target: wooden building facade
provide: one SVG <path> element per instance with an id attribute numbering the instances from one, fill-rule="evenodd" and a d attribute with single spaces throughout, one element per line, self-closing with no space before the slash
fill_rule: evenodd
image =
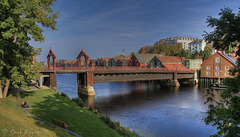
<path id="1" fill-rule="evenodd" d="M 206 60 L 201 64 L 201 78 L 205 78 L 216 79 L 220 77 L 222 79 L 227 77 L 231 77 L 228 71 L 232 68 L 237 66 L 237 60 L 230 54 L 225 54 L 224 52 L 218 51 L 216 53 Z"/>

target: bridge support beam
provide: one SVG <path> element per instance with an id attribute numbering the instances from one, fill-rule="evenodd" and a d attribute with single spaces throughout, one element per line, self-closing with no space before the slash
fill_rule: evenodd
<path id="1" fill-rule="evenodd" d="M 88 71 L 84 73 L 79 73 L 77 74 L 78 86 L 78 92 L 81 94 L 89 96 L 94 96 L 95 94 L 95 92 L 93 86 L 93 73 L 89 73 Z"/>
<path id="2" fill-rule="evenodd" d="M 177 79 L 177 73 L 174 73 L 173 80 L 173 86 L 177 86 L 176 87 L 180 86 L 180 85 Z"/>
<path id="3" fill-rule="evenodd" d="M 49 87 L 53 87 L 51 88 L 55 89 L 57 88 L 57 81 L 56 76 L 56 72 L 51 72 L 46 75 L 49 75 L 49 77 L 44 77 L 44 85 Z"/>
<path id="4" fill-rule="evenodd" d="M 195 70 L 194 76 L 194 80 L 195 84 L 198 84 L 198 70 Z"/>

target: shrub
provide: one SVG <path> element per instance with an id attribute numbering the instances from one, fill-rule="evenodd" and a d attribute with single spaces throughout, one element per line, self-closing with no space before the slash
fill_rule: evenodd
<path id="1" fill-rule="evenodd" d="M 94 110 L 92 106 L 91 105 L 88 109 L 88 110 L 93 111 Z"/>
<path id="2" fill-rule="evenodd" d="M 105 123 L 108 124 L 110 123 L 110 116 L 109 118 L 106 114 L 105 119 Z"/>
<path id="3" fill-rule="evenodd" d="M 94 109 L 93 113 L 97 115 L 98 117 L 99 115 L 99 114 L 98 110 Z"/>
<path id="4" fill-rule="evenodd" d="M 106 115 L 104 116 L 100 116 L 100 120 L 101 118 L 107 125 L 108 123 L 108 126 L 116 131 L 119 135 L 127 137 L 139 137 L 139 135 L 133 131 L 131 130 L 133 129 L 129 129 L 122 127 L 119 121 L 114 122 Z"/>
<path id="5" fill-rule="evenodd" d="M 69 99 L 70 99 L 67 94 L 66 95 L 63 91 L 61 94 L 61 96 L 68 98 Z"/>
<path id="6" fill-rule="evenodd" d="M 109 124 L 108 124 L 110 128 L 115 129 L 116 127 L 115 122 L 114 122 L 111 120 L 109 120 Z"/>
<path id="7" fill-rule="evenodd" d="M 100 116 L 100 120 L 101 118 L 105 123 L 105 116 Z"/>
<path id="8" fill-rule="evenodd" d="M 84 103 L 82 99 L 80 98 L 73 98 L 72 101 L 76 103 L 78 106 L 83 107 L 84 105 Z"/>

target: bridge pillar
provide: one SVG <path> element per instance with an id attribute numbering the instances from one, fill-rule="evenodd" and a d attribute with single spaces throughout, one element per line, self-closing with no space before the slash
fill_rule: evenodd
<path id="1" fill-rule="evenodd" d="M 194 75 L 194 80 L 195 84 L 198 84 L 198 70 L 195 70 Z"/>
<path id="2" fill-rule="evenodd" d="M 174 73 L 173 80 L 173 84 L 172 82 L 173 86 L 179 87 L 177 86 L 181 86 L 180 85 L 177 79 L 177 73 Z"/>
<path id="3" fill-rule="evenodd" d="M 78 92 L 84 95 L 86 95 L 90 96 L 95 95 L 95 92 L 93 86 L 93 73 L 89 73 L 88 71 L 85 73 L 79 73 L 77 74 L 78 86 Z"/>
<path id="4" fill-rule="evenodd" d="M 57 81 L 56 76 L 56 72 L 51 72 L 47 74 L 50 76 L 48 77 L 44 77 L 44 85 L 49 87 L 53 87 L 51 88 L 55 89 L 57 88 Z"/>

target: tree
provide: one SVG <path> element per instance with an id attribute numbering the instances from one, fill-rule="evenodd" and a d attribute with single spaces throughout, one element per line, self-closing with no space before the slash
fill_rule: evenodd
<path id="1" fill-rule="evenodd" d="M 214 95 L 207 90 L 207 99 L 206 103 L 210 103 L 208 107 L 207 116 L 204 120 L 207 124 L 211 124 L 217 126 L 218 132 L 215 136 L 239 136 L 240 134 L 240 95 L 239 97 L 240 89 L 240 84 L 239 86 L 240 80 L 240 60 L 238 57 L 238 63 L 237 67 L 233 68 L 229 71 L 233 78 L 225 78 L 224 83 L 227 87 L 221 94 L 222 100 L 218 101 L 214 100 Z M 213 46 L 217 49 L 225 50 L 230 48 L 229 47 L 233 48 L 238 46 L 240 41 L 240 10 L 237 14 L 233 13 L 231 9 L 227 8 L 223 8 L 219 14 L 221 18 L 214 18 L 209 16 L 207 19 L 208 26 L 209 26 L 215 29 L 209 33 L 205 32 L 204 37 L 209 42 L 213 42 Z M 238 48 L 236 55 L 240 56 L 240 51 Z"/>
<path id="2" fill-rule="evenodd" d="M 185 57 L 186 59 L 190 59 L 190 54 L 189 56 L 190 52 L 190 51 L 182 49 L 180 52 L 178 52 L 177 56 L 180 57 Z"/>
<path id="3" fill-rule="evenodd" d="M 28 43 L 32 38 L 36 41 L 43 42 L 44 38 L 42 34 L 43 30 L 39 25 L 41 25 L 44 27 L 49 27 L 54 30 L 56 30 L 56 19 L 58 16 L 58 12 L 54 14 L 51 5 L 57 0 L 46 0 L 42 1 L 36 0 L 27 1 L 17 0 L 5 0 L 0 2 L 0 39 L 0 97 L 6 97 L 10 83 L 15 87 L 22 86 L 26 86 L 27 82 L 28 82 L 35 77 L 36 78 L 40 75 L 37 71 L 40 65 L 35 60 L 34 62 L 33 56 L 40 54 L 41 49 L 35 49 Z"/>
<path id="4" fill-rule="evenodd" d="M 182 51 L 183 47 L 181 43 L 176 43 L 178 44 L 170 45 L 170 50 L 169 48 L 170 52 L 170 56 L 177 56 L 180 51 Z"/>
<path id="5" fill-rule="evenodd" d="M 207 44 L 204 48 L 204 49 L 201 53 L 201 54 L 203 58 L 203 60 L 205 60 L 209 58 L 212 54 L 212 46 L 209 44 Z"/>

